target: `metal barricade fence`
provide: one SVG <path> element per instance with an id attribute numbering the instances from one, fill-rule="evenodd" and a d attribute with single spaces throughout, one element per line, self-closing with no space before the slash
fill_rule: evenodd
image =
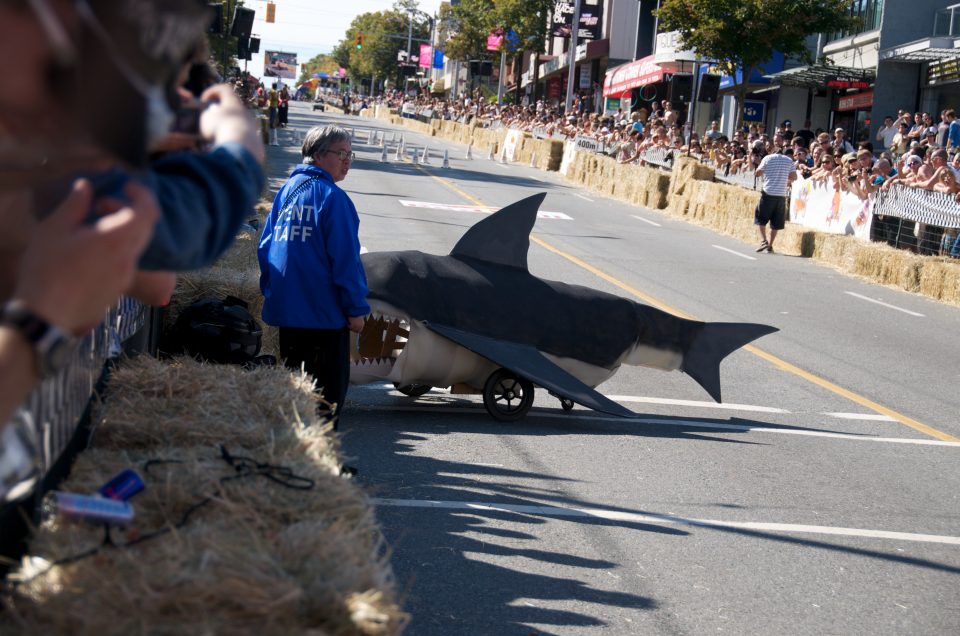
<path id="1" fill-rule="evenodd" d="M 886 190 L 878 191 L 873 207 L 872 239 L 890 244 L 895 247 L 913 250 L 926 255 L 951 255 L 960 234 L 960 208 L 954 195 L 901 185 L 894 183 Z"/>
<path id="2" fill-rule="evenodd" d="M 678 152 L 676 149 L 664 147 L 653 147 L 643 151 L 640 155 L 640 159 L 648 165 L 654 165 L 671 171 L 675 163 Z"/>
<path id="3" fill-rule="evenodd" d="M 110 359 L 120 354 L 124 342 L 147 324 L 148 309 L 135 300 L 125 298 L 108 311 L 104 321 L 82 340 L 70 363 L 56 375 L 41 382 L 33 391 L 21 407 L 16 419 L 31 426 L 38 454 L 38 469 L 42 477 L 54 466 L 70 443 L 93 395 L 95 387 L 102 376 L 105 364 Z"/>

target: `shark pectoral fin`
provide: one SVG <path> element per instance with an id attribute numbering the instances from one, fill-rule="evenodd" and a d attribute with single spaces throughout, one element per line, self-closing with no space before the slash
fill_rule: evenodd
<path id="1" fill-rule="evenodd" d="M 681 370 L 688 374 L 702 386 L 716 402 L 721 403 L 720 364 L 725 357 L 734 351 L 760 337 L 780 330 L 767 325 L 748 323 L 706 323 L 697 335 L 684 355 Z"/>
<path id="2" fill-rule="evenodd" d="M 552 362 L 534 347 L 486 337 L 443 325 L 425 323 L 428 328 L 438 334 L 559 396 L 591 409 L 612 415 L 623 417 L 636 417 L 635 413 L 604 396 Z"/>

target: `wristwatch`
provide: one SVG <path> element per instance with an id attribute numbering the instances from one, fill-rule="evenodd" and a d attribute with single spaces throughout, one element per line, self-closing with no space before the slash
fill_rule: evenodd
<path id="1" fill-rule="evenodd" d="M 66 366 L 79 345 L 79 340 L 43 319 L 30 310 L 24 302 L 12 299 L 0 308 L 0 325 L 9 327 L 19 332 L 33 347 L 36 359 L 36 369 L 40 378 L 47 378 Z"/>

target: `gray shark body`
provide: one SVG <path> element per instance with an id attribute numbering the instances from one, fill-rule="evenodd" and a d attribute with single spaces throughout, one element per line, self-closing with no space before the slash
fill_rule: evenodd
<path id="1" fill-rule="evenodd" d="M 715 400 L 720 401 L 719 363 L 726 355 L 755 339 L 777 330 L 765 325 L 742 323 L 706 323 L 683 319 L 643 304 L 590 288 L 541 279 L 530 274 L 527 265 L 529 237 L 545 194 L 536 195 L 508 206 L 473 226 L 446 257 L 414 251 L 376 252 L 363 255 L 376 328 L 365 329 L 358 347 L 367 354 L 353 364 L 350 379 L 356 383 L 388 380 L 399 385 L 450 386 L 463 383 L 480 389 L 489 375 L 501 366 L 557 395 L 596 410 L 622 416 L 635 415 L 593 389 L 625 364 L 684 371 L 696 380 Z"/>

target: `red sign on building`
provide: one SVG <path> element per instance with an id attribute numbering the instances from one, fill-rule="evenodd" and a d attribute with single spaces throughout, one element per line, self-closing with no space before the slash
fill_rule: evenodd
<path id="1" fill-rule="evenodd" d="M 839 98 L 837 111 L 846 111 L 859 109 L 869 107 L 873 105 L 874 95 L 873 91 L 869 91 Z"/>

